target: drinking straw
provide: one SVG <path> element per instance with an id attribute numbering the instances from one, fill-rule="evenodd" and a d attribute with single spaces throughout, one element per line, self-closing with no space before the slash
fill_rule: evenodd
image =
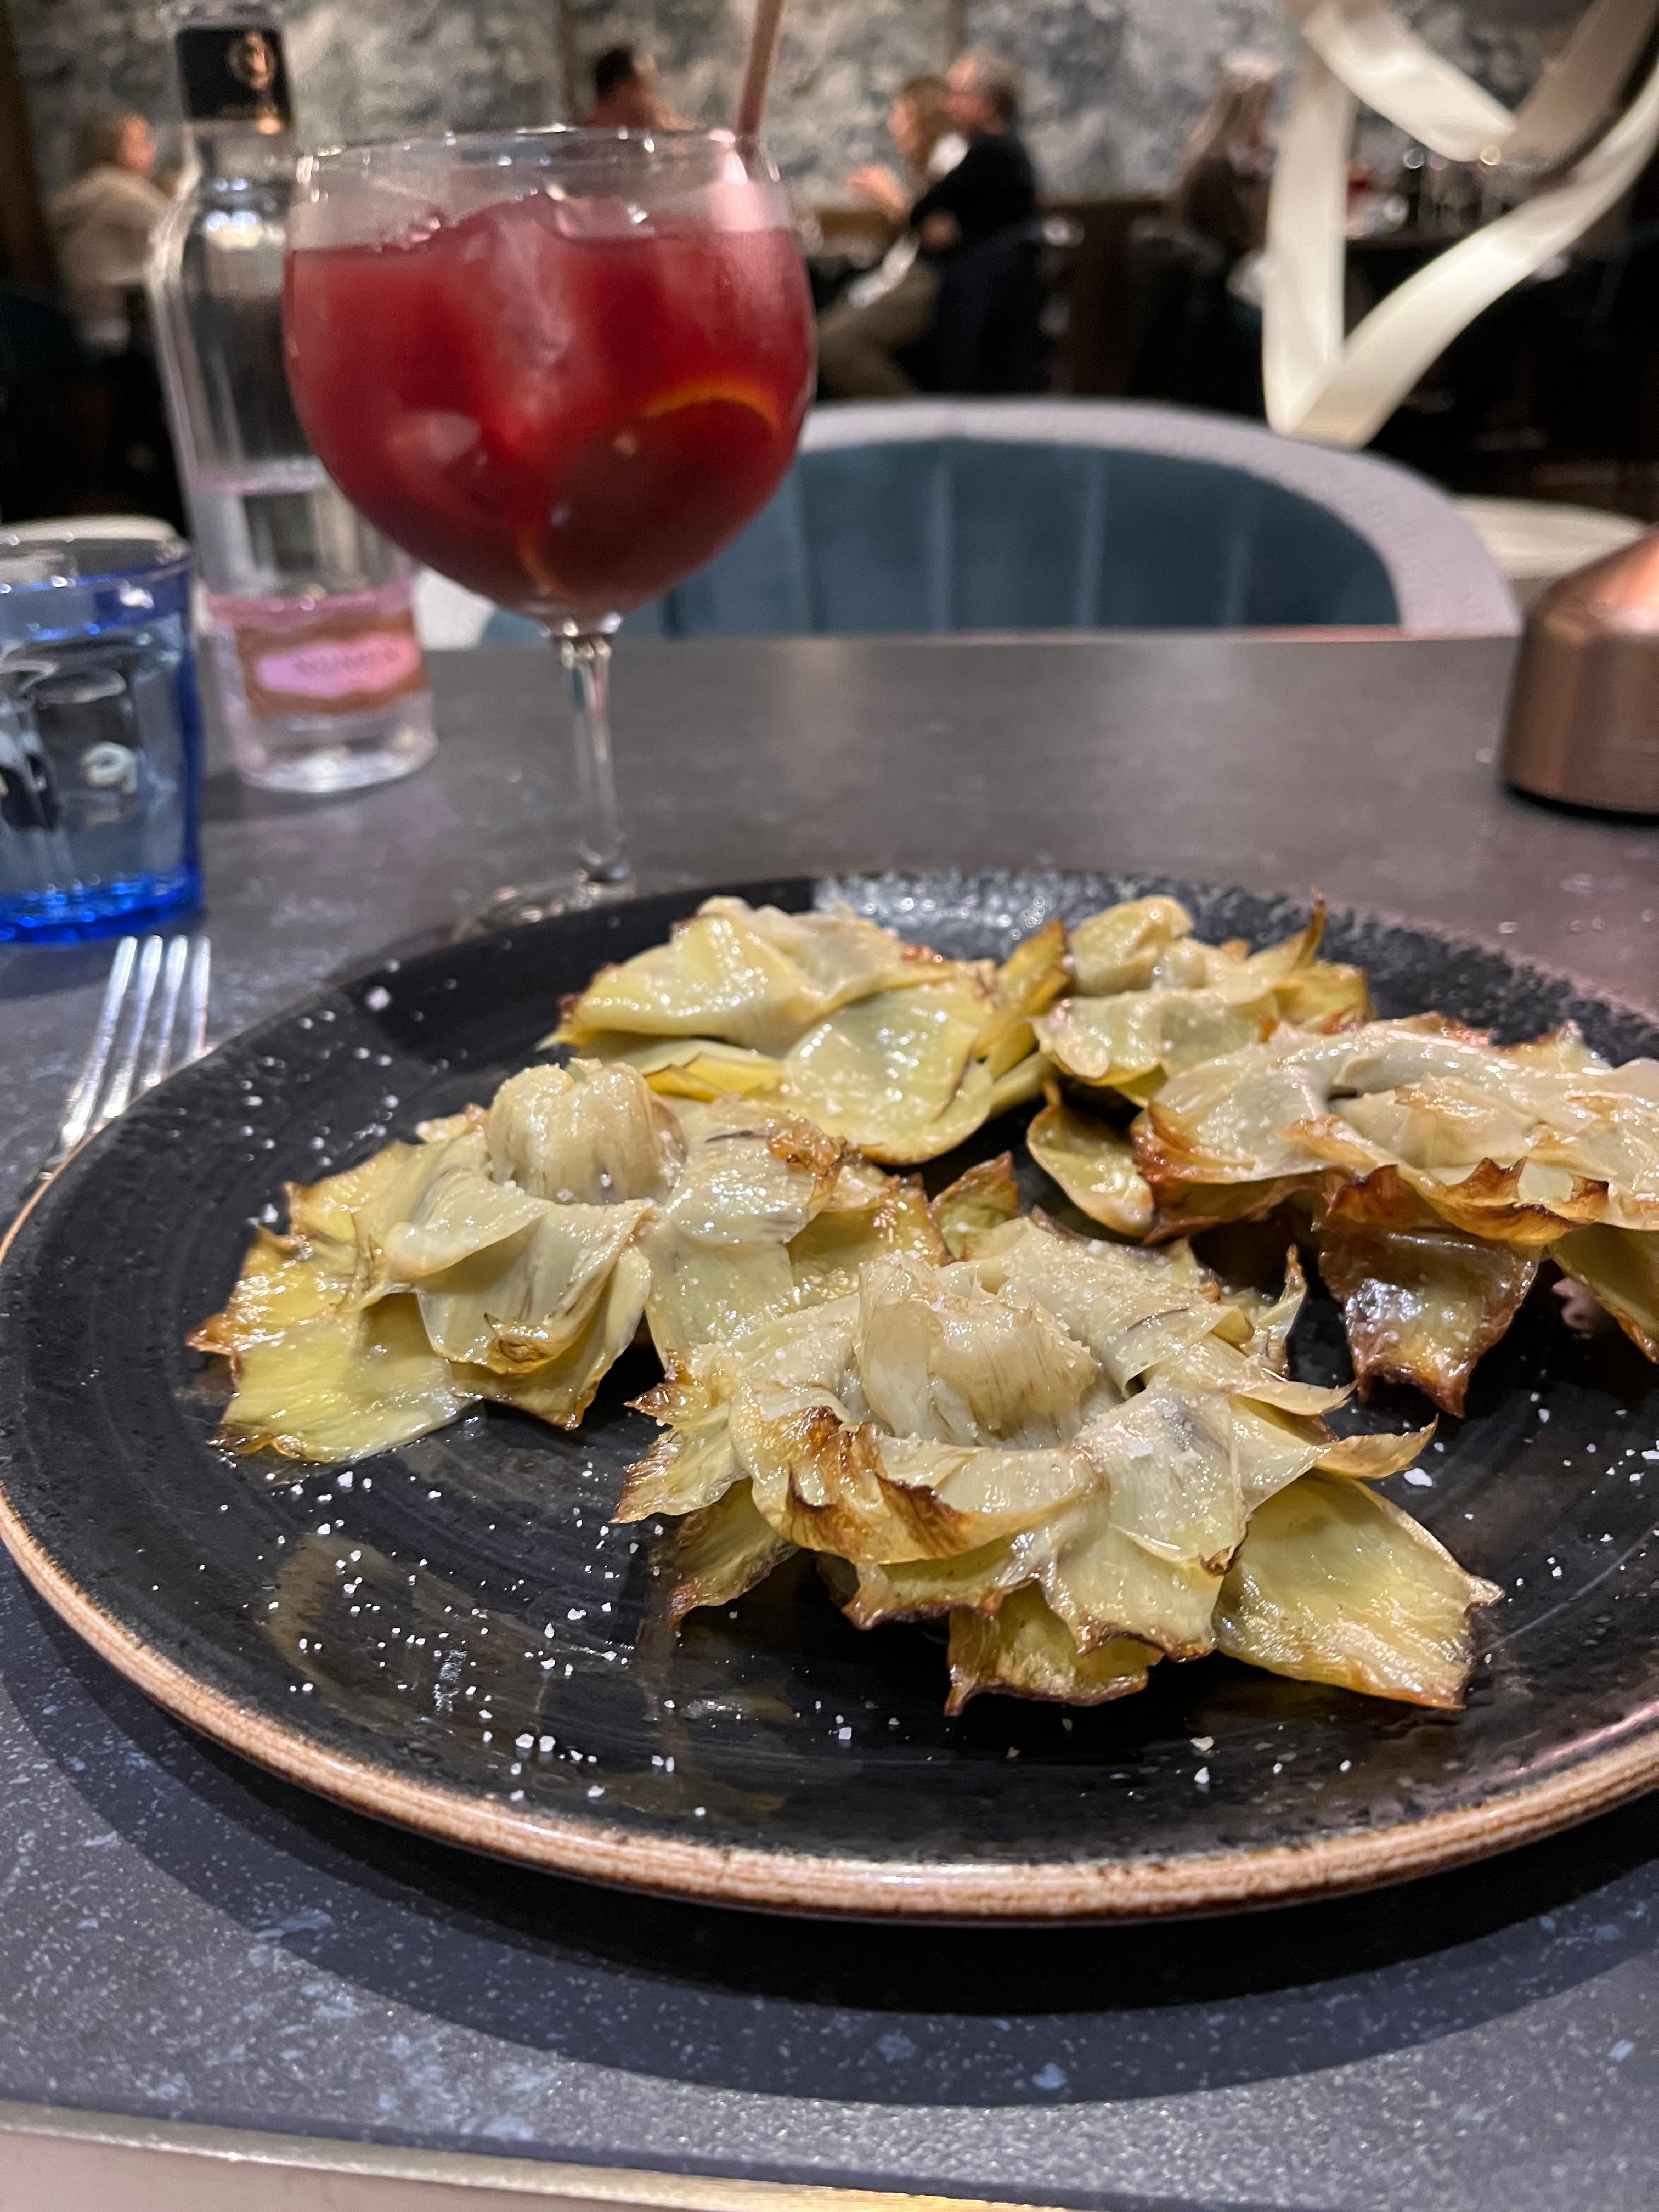
<path id="1" fill-rule="evenodd" d="M 770 80 L 776 60 L 784 0 L 757 0 L 734 126 L 738 137 L 752 137 L 759 134 L 764 114 Z"/>

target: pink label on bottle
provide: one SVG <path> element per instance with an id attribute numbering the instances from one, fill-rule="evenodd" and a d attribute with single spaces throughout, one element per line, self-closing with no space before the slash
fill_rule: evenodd
<path id="1" fill-rule="evenodd" d="M 419 645 L 412 635 L 380 632 L 367 634 L 349 641 L 317 641 L 290 651 L 262 655 L 257 663 L 259 684 L 268 692 L 331 703 L 351 696 L 397 690 L 419 672 L 422 662 Z"/>
<path id="2" fill-rule="evenodd" d="M 377 710 L 427 687 L 422 656 L 405 591 L 400 605 L 380 606 L 349 599 L 293 610 L 219 601 L 214 610 L 233 636 L 248 708 L 256 720 L 278 720 L 297 715 L 343 716 Z"/>

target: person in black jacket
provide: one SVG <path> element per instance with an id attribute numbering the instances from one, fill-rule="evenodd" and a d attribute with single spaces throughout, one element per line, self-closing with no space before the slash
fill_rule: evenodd
<path id="1" fill-rule="evenodd" d="M 997 56 L 975 49 L 960 56 L 946 78 L 950 119 L 968 143 L 961 161 L 923 191 L 909 210 L 909 228 L 918 241 L 920 255 L 902 285 L 865 307 L 846 302 L 829 309 L 819 325 L 819 376 L 824 392 L 837 398 L 896 398 L 912 395 L 917 387 L 893 356 L 926 336 L 934 320 L 941 265 L 952 253 L 974 247 L 1035 216 L 1038 201 L 1033 166 L 1017 131 L 1022 87 L 1019 71 Z"/>
<path id="2" fill-rule="evenodd" d="M 976 246 L 1007 228 L 1029 221 L 1036 212 L 1037 197 L 1033 166 L 1017 130 L 1022 86 L 1018 70 L 998 57 L 975 49 L 959 58 L 947 76 L 947 105 L 951 118 L 968 142 L 968 152 L 951 171 L 932 185 L 914 204 L 909 217 L 925 253 L 939 258 L 959 248 Z"/>

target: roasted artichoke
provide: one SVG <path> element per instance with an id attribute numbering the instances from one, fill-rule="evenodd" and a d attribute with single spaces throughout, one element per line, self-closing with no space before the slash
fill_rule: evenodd
<path id="1" fill-rule="evenodd" d="M 715 897 L 676 929 L 671 942 L 599 973 L 587 990 L 566 1002 L 562 1025 L 546 1042 L 599 1060 L 634 1066 L 662 1093 L 711 1099 L 723 1093 L 768 1094 L 882 1164 L 911 1165 L 939 1158 L 969 1136 L 992 1115 L 1037 1095 L 1041 1064 L 1031 1023 L 1067 982 L 1064 927 L 1055 921 L 1019 946 L 1003 966 L 947 960 L 848 911 L 797 915 Z"/>
<path id="2" fill-rule="evenodd" d="M 1323 908 L 1281 945 L 1203 944 L 1177 901 L 1152 896 L 1036 931 L 999 964 L 947 958 L 846 910 L 799 915 L 712 898 L 664 944 L 598 974 L 548 1041 L 569 1054 L 320 1184 L 290 1188 L 289 1232 L 258 1231 L 227 1305 L 191 1341 L 232 1363 L 223 1442 L 314 1461 L 350 1461 L 404 1443 L 488 1399 L 574 1427 L 621 1353 L 648 1337 L 665 1376 L 639 1403 L 663 1432 L 627 1475 L 617 1518 L 677 1520 L 670 1614 L 732 1601 L 794 1553 L 809 1552 L 853 1622 L 948 1621 L 951 1711 L 985 1692 L 1091 1705 L 1139 1690 L 1152 1666 L 1219 1650 L 1272 1671 L 1435 1706 L 1459 1704 L 1472 1664 L 1471 1618 L 1498 1596 L 1367 1483 L 1410 1467 L 1433 1431 L 1334 1433 L 1328 1420 L 1350 1395 L 1294 1380 L 1287 1351 L 1310 1253 L 1344 1316 L 1357 1386 L 1408 1382 L 1452 1415 L 1548 1261 L 1606 1308 L 1650 1358 L 1659 1359 L 1659 1064 L 1607 1065 L 1571 1028 L 1510 1048 L 1440 1015 L 1375 1021 L 1363 972 L 1320 957 Z M 974 1164 L 930 1200 L 919 1175 L 1006 1108 L 1042 1099 L 1024 1134 L 1054 1216 L 1024 1212 L 1012 1153 Z M 1288 1252 L 1283 1291 L 1228 1288 L 1192 1251 L 1191 1235 L 1249 1221 Z"/>
<path id="3" fill-rule="evenodd" d="M 258 1233 L 228 1305 L 190 1340 L 230 1361 L 237 1385 L 220 1434 L 235 1449 L 270 1447 L 302 1461 L 352 1461 L 411 1440 L 488 1398 L 565 1427 L 577 1425 L 604 1376 L 645 1325 L 664 1360 L 852 1289 L 866 1261 L 897 1252 L 945 1260 L 950 1249 L 919 1183 L 885 1174 L 771 1096 L 659 1097 L 635 1067 L 575 1061 L 528 1068 L 503 1083 L 487 1111 L 473 1107 L 319 1185 L 289 1188 L 289 1234 Z"/>
<path id="4" fill-rule="evenodd" d="M 1139 1689 L 1156 1658 L 1191 1659 L 1217 1648 L 1223 1588 L 1232 1588 L 1258 1510 L 1312 1477 L 1334 1490 L 1410 1465 L 1431 1435 L 1335 1437 L 1324 1419 L 1348 1395 L 1291 1382 L 1279 1370 L 1285 1316 L 1276 1307 L 1254 1318 L 1179 1244 L 1148 1251 L 1074 1237 L 1028 1217 L 975 1232 L 973 1257 L 939 1266 L 899 1253 L 865 1265 L 855 1293 L 690 1352 L 640 1404 L 664 1425 L 664 1437 L 627 1478 L 619 1519 L 684 1514 L 672 1610 L 730 1601 L 799 1548 L 817 1554 L 849 1618 L 859 1625 L 949 1616 L 952 1711 L 981 1690 L 1090 1703 Z M 1294 1627 L 1267 1632 L 1254 1581 L 1226 1616 L 1235 1644 L 1255 1635 L 1273 1668 L 1427 1703 L 1456 1703 L 1472 1661 L 1468 1616 L 1497 1594 L 1459 1571 L 1409 1517 L 1390 1507 L 1359 1522 L 1370 1547 L 1349 1590 L 1321 1517 L 1318 1554 L 1297 1584 Z M 1385 1623 L 1369 1620 L 1391 1544 L 1412 1569 Z M 1465 1596 L 1455 1624 L 1449 1590 Z"/>

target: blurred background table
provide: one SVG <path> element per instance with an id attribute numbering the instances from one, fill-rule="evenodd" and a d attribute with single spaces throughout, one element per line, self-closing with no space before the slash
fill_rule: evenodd
<path id="1" fill-rule="evenodd" d="M 1528 1852 L 1385 1895 L 1185 1927 L 988 1933 L 814 1926 L 635 1899 L 501 1869 L 378 1828 L 245 1767 L 173 1724 L 62 1629 L 0 1566 L 0 2205 L 179 2212 L 524 2203 L 796 2206 L 800 2184 L 1109 2207 L 1466 2212 L 1646 2211 L 1659 2197 L 1651 2109 L 1659 2069 L 1659 1806 L 1651 1799 Z M 1659 1006 L 1659 844 L 1650 827 L 1547 813 L 1503 792 L 1493 770 L 1510 645 L 1337 637 L 1314 640 L 1238 636 L 623 644 L 617 669 L 620 778 L 643 882 L 651 888 L 825 869 L 1045 865 L 1146 870 L 1299 890 L 1471 933 Z M 444 743 L 434 767 L 406 783 L 329 805 L 281 800 L 213 778 L 207 808 L 218 1033 L 265 1012 L 386 943 L 449 924 L 504 878 L 543 866 L 560 834 L 561 761 L 541 736 L 550 672 L 534 653 L 489 650 L 436 658 Z M 91 1018 L 109 950 L 0 951 L 0 1218 L 44 1146 Z"/>

